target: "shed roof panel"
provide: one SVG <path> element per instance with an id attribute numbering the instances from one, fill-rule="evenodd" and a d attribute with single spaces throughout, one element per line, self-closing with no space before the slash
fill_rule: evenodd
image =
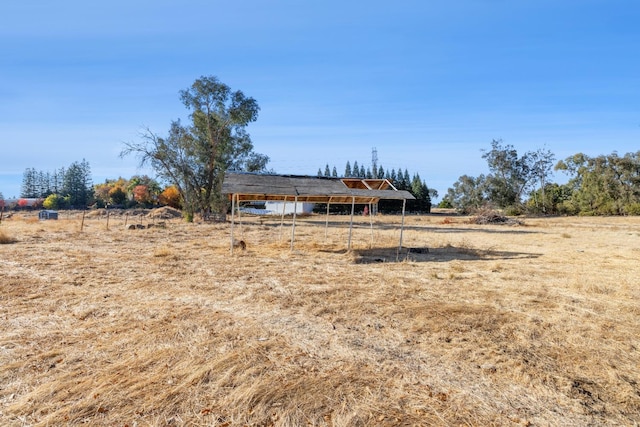
<path id="1" fill-rule="evenodd" d="M 381 199 L 410 200 L 415 199 L 413 195 L 407 191 L 398 191 L 386 180 L 362 180 L 358 178 L 341 179 L 337 178 L 301 176 L 256 174 L 242 173 L 226 173 L 222 188 L 222 194 L 236 194 L 239 200 L 292 200 L 297 197 L 297 201 L 310 201 L 322 203 L 349 203 L 353 201 L 359 204 L 376 202 Z"/>

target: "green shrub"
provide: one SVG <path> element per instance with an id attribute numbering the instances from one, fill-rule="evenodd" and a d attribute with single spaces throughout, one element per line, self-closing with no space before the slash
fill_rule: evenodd
<path id="1" fill-rule="evenodd" d="M 518 216 L 522 214 L 523 212 L 522 208 L 518 206 L 508 206 L 503 209 L 503 213 L 507 216 Z"/>
<path id="2" fill-rule="evenodd" d="M 635 202 L 637 203 L 632 203 L 624 207 L 624 213 L 627 215 L 640 215 L 640 203 Z"/>
<path id="3" fill-rule="evenodd" d="M 43 207 L 46 209 L 59 209 L 63 207 L 64 205 L 64 198 L 60 196 L 57 194 L 51 194 L 45 199 L 43 203 Z"/>

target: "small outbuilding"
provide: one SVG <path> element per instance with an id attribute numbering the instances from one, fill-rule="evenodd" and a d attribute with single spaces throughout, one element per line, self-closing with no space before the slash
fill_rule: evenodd
<path id="1" fill-rule="evenodd" d="M 43 210 L 39 212 L 39 219 L 42 220 L 57 220 L 58 218 L 58 212 L 53 210 Z"/>

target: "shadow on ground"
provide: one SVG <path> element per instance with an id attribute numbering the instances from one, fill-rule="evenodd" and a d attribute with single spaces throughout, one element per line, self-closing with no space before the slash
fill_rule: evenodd
<path id="1" fill-rule="evenodd" d="M 408 261 L 413 262 L 446 262 L 455 260 L 470 261 L 485 260 L 483 261 L 513 259 L 528 259 L 540 257 L 542 254 L 534 253 L 471 249 L 464 247 L 447 246 L 439 248 L 410 248 L 404 247 L 399 251 L 397 247 L 365 249 L 352 251 L 355 255 L 354 262 L 358 264 L 377 263 L 400 262 Z"/>

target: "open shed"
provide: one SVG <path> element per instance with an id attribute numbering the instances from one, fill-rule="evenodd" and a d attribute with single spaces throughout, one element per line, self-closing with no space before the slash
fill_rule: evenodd
<path id="1" fill-rule="evenodd" d="M 403 200 L 399 249 L 402 245 L 406 200 L 416 199 L 410 192 L 396 189 L 388 179 L 339 178 L 285 175 L 239 173 L 226 173 L 221 192 L 227 194 L 232 203 L 231 234 L 231 249 L 233 253 L 233 235 L 236 206 L 242 201 L 280 201 L 297 203 L 302 202 L 327 203 L 327 225 L 328 221 L 329 205 L 334 204 L 351 204 L 351 218 L 349 231 L 348 250 L 351 250 L 351 239 L 353 224 L 354 209 L 356 204 L 375 204 L 380 200 Z M 291 250 L 294 246 L 296 211 L 294 209 L 291 240 Z"/>

